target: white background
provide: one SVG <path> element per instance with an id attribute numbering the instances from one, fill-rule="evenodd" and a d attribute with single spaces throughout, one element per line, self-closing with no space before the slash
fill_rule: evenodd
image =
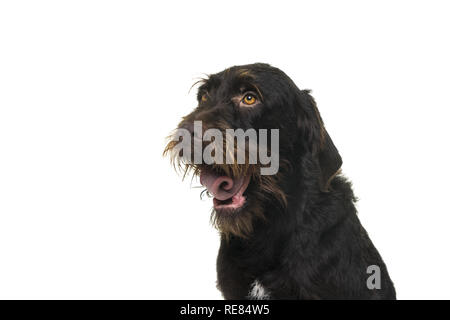
<path id="1" fill-rule="evenodd" d="M 328 130 L 344 159 L 343 171 L 354 183 L 360 219 L 384 258 L 401 299 L 449 298 L 450 240 L 448 121 L 450 104 L 449 86 L 450 80 L 449 10 L 444 1 L 315 1 L 305 2 L 219 1 L 5 1 L 0 4 L 0 298 L 68 298 L 207 299 L 222 298 L 215 286 L 215 260 L 219 243 L 218 234 L 209 224 L 210 199 L 199 200 L 198 182 L 182 181 L 162 156 L 164 138 L 195 105 L 195 91 L 188 92 L 196 78 L 238 64 L 266 62 L 283 69 L 301 88 L 312 89 Z"/>

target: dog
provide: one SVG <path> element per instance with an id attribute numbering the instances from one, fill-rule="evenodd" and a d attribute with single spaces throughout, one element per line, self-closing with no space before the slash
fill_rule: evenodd
<path id="1" fill-rule="evenodd" d="M 384 262 L 358 219 L 351 183 L 341 173 L 342 158 L 325 128 L 314 99 L 308 90 L 300 90 L 284 72 L 267 64 L 258 63 L 232 67 L 199 81 L 197 99 L 199 105 L 178 124 L 176 134 L 172 135 L 164 151 L 165 155 L 170 154 L 174 165 L 187 175 L 199 176 L 206 193 L 213 197 L 212 223 L 220 232 L 221 242 L 217 260 L 217 286 L 225 299 L 396 299 L 396 292 Z M 266 143 L 264 151 L 279 161 L 273 174 L 261 174 L 269 165 L 259 160 L 251 162 L 249 155 L 231 163 L 218 161 L 194 162 L 195 156 L 204 153 L 209 144 L 195 131 L 196 127 L 206 132 L 210 128 L 224 134 L 229 130 L 256 130 L 264 133 L 275 129 L 277 134 L 264 139 L 257 137 L 256 146 Z M 220 157 L 226 155 L 235 161 L 238 148 L 231 146 L 218 147 L 211 153 Z M 177 148 L 181 141 L 185 142 L 186 149 Z M 249 151 L 249 141 L 244 150 Z"/>

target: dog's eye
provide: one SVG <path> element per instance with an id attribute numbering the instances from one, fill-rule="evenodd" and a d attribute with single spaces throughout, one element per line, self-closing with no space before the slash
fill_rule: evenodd
<path id="1" fill-rule="evenodd" d="M 243 99 L 242 102 L 247 105 L 252 105 L 256 103 L 257 99 L 255 95 L 251 94 L 246 94 Z"/>
<path id="2" fill-rule="evenodd" d="M 208 99 L 207 94 L 203 94 L 201 97 L 201 101 L 204 102 L 206 102 Z"/>

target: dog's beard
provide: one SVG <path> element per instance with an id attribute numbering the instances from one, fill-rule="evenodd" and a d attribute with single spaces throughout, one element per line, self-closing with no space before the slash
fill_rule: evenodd
<path id="1" fill-rule="evenodd" d="M 232 235 L 242 238 L 249 238 L 254 230 L 255 222 L 259 221 L 262 222 L 267 222 L 266 216 L 264 213 L 266 203 L 271 202 L 275 199 L 281 209 L 287 205 L 286 197 L 283 191 L 279 186 L 277 176 L 268 176 L 260 175 L 258 166 L 250 166 L 247 172 L 250 176 L 250 181 L 246 190 L 243 194 L 245 197 L 245 203 L 239 209 L 233 210 L 220 210 L 213 207 L 210 220 L 215 229 L 216 228 L 227 238 Z"/>
<path id="2" fill-rule="evenodd" d="M 167 145 L 164 151 L 164 155 L 169 155 L 175 170 L 182 174 L 183 179 L 192 174 L 192 179 L 196 176 L 200 178 L 206 188 L 202 191 L 202 195 L 207 195 L 213 197 L 213 206 L 210 219 L 212 225 L 220 231 L 222 235 L 228 238 L 232 235 L 243 238 L 247 238 L 251 236 L 256 221 L 265 221 L 264 208 L 264 203 L 275 199 L 281 207 L 285 207 L 287 203 L 286 196 L 279 184 L 281 172 L 276 175 L 261 175 L 261 164 L 249 164 L 247 160 L 244 164 L 238 164 L 236 160 L 233 164 L 193 164 L 193 155 L 181 155 L 175 147 L 178 142 L 171 140 Z M 217 190 L 216 181 L 205 181 L 209 179 L 222 179 L 228 181 L 232 181 L 233 187 L 236 183 L 237 192 L 234 195 L 232 189 L 230 198 L 223 194 L 224 190 Z M 235 204 L 237 200 L 245 202 Z M 239 190 L 239 186 L 245 189 L 246 190 Z M 228 149 L 223 152 L 230 152 Z M 235 197 L 243 197 L 238 199 Z"/>

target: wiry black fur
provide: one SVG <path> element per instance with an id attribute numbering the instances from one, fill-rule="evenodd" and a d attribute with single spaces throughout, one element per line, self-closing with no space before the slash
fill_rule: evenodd
<path id="1" fill-rule="evenodd" d="M 226 299 L 247 299 L 252 282 L 258 280 L 269 294 L 271 299 L 396 299 L 395 290 L 383 261 L 360 222 L 354 205 L 355 199 L 350 183 L 341 175 L 335 175 L 342 162 L 338 152 L 328 135 L 309 91 L 301 90 L 280 70 L 265 64 L 254 64 L 231 68 L 209 77 L 199 89 L 199 102 L 202 93 L 207 92 L 210 98 L 207 104 L 199 103 L 199 107 L 186 117 L 180 126 L 185 126 L 187 122 L 200 119 L 212 126 L 219 120 L 231 128 L 276 128 L 280 129 L 280 157 L 281 165 L 274 188 L 280 190 L 285 196 L 285 204 L 269 190 L 262 190 L 258 179 L 252 179 L 246 192 L 247 204 L 238 215 L 250 215 L 259 210 L 264 218 L 251 219 L 252 231 L 244 236 L 237 234 L 222 234 L 221 245 L 217 261 L 218 287 Z M 231 102 L 230 98 L 241 87 L 243 74 L 246 81 L 254 85 L 263 96 L 261 105 L 243 110 Z M 371 265 L 377 265 L 381 270 L 381 289 L 369 289 L 366 283 L 369 276 L 366 269 Z"/>

